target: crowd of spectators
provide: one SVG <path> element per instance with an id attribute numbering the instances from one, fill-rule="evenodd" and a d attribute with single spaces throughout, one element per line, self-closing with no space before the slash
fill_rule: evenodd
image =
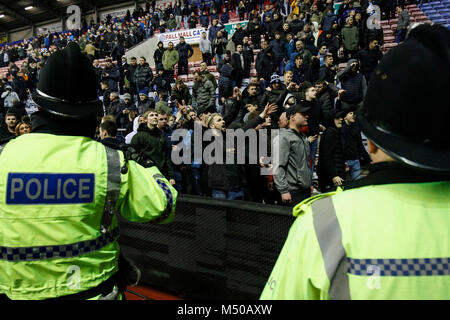
<path id="1" fill-rule="evenodd" d="M 359 2 L 344 0 L 336 14 L 333 0 L 309 0 L 279 1 L 243 0 L 237 1 L 220 0 L 195 3 L 178 1 L 162 10 L 152 1 L 122 19 L 108 17 L 105 21 L 83 23 L 82 29 L 64 33 L 43 35 L 16 45 L 3 47 L 0 52 L 0 67 L 9 67 L 6 77 L 1 79 L 1 137 L 14 136 L 30 132 L 29 105 L 30 93 L 36 89 L 40 71 L 51 54 L 65 47 L 68 41 L 76 41 L 91 60 L 96 71 L 99 97 L 103 100 L 103 109 L 99 115 L 98 139 L 109 144 L 129 144 L 152 161 L 181 193 L 277 204 L 292 205 L 316 192 L 327 192 L 360 177 L 360 161 L 369 162 L 369 157 L 364 148 L 354 112 L 362 103 L 371 75 L 382 56 L 383 33 L 373 16 L 376 3 L 382 7 L 382 19 L 392 18 L 396 11 L 400 18 L 397 36 L 399 42 L 405 38 L 408 18 L 403 9 L 404 1 L 390 0 L 386 1 L 366 0 Z M 196 128 L 204 132 L 211 128 L 213 136 L 227 136 L 227 129 L 259 130 L 266 129 L 280 129 L 272 155 L 279 151 L 279 162 L 275 165 L 262 157 L 255 163 L 238 164 L 220 163 L 207 164 L 194 156 L 190 163 L 174 164 L 170 155 L 183 145 L 193 152 L 198 143 L 204 151 L 210 142 L 194 139 Z M 200 25 L 205 28 L 199 45 L 203 61 L 193 75 L 193 83 L 186 83 L 181 76 L 189 73 L 188 59 L 193 55 L 193 48 L 181 38 L 178 44 L 169 43 L 166 49 L 161 41 L 153 56 L 156 69 L 154 73 L 144 57 L 124 58 L 126 50 L 158 32 L 171 31 L 180 28 L 192 28 Z M 239 23 L 231 37 L 223 28 L 233 14 L 249 21 L 244 28 Z M 171 141 L 175 129 L 184 129 L 190 134 L 181 141 Z M 236 150 L 224 147 L 221 151 L 228 157 L 236 158 Z M 220 75 L 218 79 L 208 70 L 211 65 L 216 66 Z M 271 174 L 263 175 L 261 168 L 267 168 Z M 20 69 L 14 63 L 24 59 Z M 104 59 L 107 65 L 102 66 L 99 61 Z M 374 25 L 368 28 L 368 18 Z M 339 70 L 339 63 L 347 66 Z M 246 160 L 252 156 L 247 151 Z"/>

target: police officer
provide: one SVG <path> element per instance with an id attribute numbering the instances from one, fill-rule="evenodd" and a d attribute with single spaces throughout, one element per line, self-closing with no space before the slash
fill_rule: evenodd
<path id="1" fill-rule="evenodd" d="M 376 69 L 370 83 L 364 106 L 356 112 L 364 133 L 368 138 L 368 150 L 373 162 L 367 177 L 344 186 L 344 190 L 316 196 L 306 200 L 296 206 L 292 212 L 297 218 L 292 226 L 285 244 L 262 293 L 261 299 L 450 299 L 450 245 L 449 236 L 450 214 L 450 136 L 447 128 L 450 111 L 448 107 L 450 74 L 449 50 L 450 46 L 450 31 L 438 25 L 424 25 L 413 29 L 405 42 L 385 55 Z"/>
<path id="2" fill-rule="evenodd" d="M 163 223 L 171 221 L 174 216 L 177 192 L 155 167 L 145 168 L 133 161 L 126 161 L 123 152 L 107 147 L 93 139 L 96 127 L 96 116 L 101 105 L 97 96 L 95 74 L 89 59 L 82 54 L 77 44 L 71 41 L 66 48 L 53 54 L 42 71 L 34 99 L 40 110 L 32 115 L 32 134 L 20 136 L 0 146 L 0 296 L 5 299 L 120 299 L 119 278 L 118 213 L 130 221 Z"/>

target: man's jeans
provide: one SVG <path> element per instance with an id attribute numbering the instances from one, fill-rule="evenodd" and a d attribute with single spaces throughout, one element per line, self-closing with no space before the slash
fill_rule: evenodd
<path id="1" fill-rule="evenodd" d="M 360 169 L 360 164 L 359 160 L 345 160 L 346 164 L 348 165 L 350 169 L 350 173 L 351 181 L 358 180 L 360 177 L 361 170 Z"/>
<path id="2" fill-rule="evenodd" d="M 311 155 L 312 164 L 311 168 L 312 174 L 314 174 L 315 164 L 315 159 L 317 148 L 318 142 L 317 138 L 314 142 L 310 143 L 310 157 Z"/>
<path id="3" fill-rule="evenodd" d="M 241 189 L 238 191 L 226 191 L 215 189 L 213 189 L 212 192 L 212 197 L 218 199 L 237 200 L 242 200 L 244 196 L 243 190 Z"/>

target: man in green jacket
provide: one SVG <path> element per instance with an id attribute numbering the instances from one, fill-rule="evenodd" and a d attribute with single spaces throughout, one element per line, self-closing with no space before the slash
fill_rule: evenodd
<path id="1" fill-rule="evenodd" d="M 353 25 L 353 17 L 348 17 L 346 21 L 346 25 L 341 31 L 342 42 L 343 44 L 344 50 L 344 54 L 347 60 L 353 58 L 356 54 L 358 50 L 359 33 L 357 27 Z"/>
<path id="2" fill-rule="evenodd" d="M 441 101 L 449 101 L 450 94 L 447 88 L 450 78 L 450 31 L 438 25 L 422 25 L 412 30 L 405 42 L 385 55 L 377 67 L 370 83 L 364 105 L 356 111 L 362 130 L 368 139 L 368 150 L 373 162 L 368 176 L 344 186 L 344 190 L 319 195 L 303 201 L 294 208 L 293 213 L 297 217 L 262 294 L 261 299 L 437 299 L 450 300 L 450 243 L 449 239 L 450 211 L 450 135 L 442 134 L 447 131 L 449 108 Z M 432 117 L 424 121 L 419 115 L 426 105 L 434 106 Z"/>
<path id="3" fill-rule="evenodd" d="M 169 42 L 168 47 L 168 49 L 164 51 L 162 58 L 162 62 L 165 72 L 166 79 L 171 82 L 175 81 L 174 80 L 174 66 L 178 63 L 179 59 L 179 55 L 177 51 L 174 48 L 173 42 Z"/>

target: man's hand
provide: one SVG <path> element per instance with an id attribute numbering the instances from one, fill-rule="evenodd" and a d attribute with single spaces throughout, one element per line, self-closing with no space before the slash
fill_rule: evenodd
<path id="1" fill-rule="evenodd" d="M 170 179 L 169 182 L 170 182 L 173 187 L 176 183 L 174 179 Z"/>
<path id="2" fill-rule="evenodd" d="M 346 91 L 346 90 L 341 89 L 341 90 L 338 91 L 338 100 L 341 100 L 342 97 Z"/>
<path id="3" fill-rule="evenodd" d="M 315 135 L 314 136 L 310 136 L 306 139 L 310 142 L 308 143 L 311 143 L 317 140 L 318 136 L 319 135 Z"/>
<path id="4" fill-rule="evenodd" d="M 290 193 L 288 191 L 287 193 L 281 194 L 282 200 L 282 202 L 286 204 L 291 203 L 292 203 L 292 198 Z"/>
<path id="5" fill-rule="evenodd" d="M 332 179 L 332 180 L 335 186 L 342 186 L 342 184 L 343 184 L 345 180 L 341 178 L 338 176 L 337 176 Z"/>
<path id="6" fill-rule="evenodd" d="M 273 113 L 277 111 L 278 107 L 278 105 L 274 103 L 269 105 L 269 103 L 268 103 L 265 108 L 264 111 L 266 115 L 267 116 L 268 116 Z"/>

